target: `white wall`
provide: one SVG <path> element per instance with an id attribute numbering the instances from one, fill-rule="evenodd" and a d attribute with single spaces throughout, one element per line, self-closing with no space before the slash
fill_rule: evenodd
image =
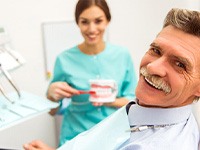
<path id="1" fill-rule="evenodd" d="M 9 34 L 12 39 L 12 46 L 23 55 L 27 62 L 24 66 L 12 73 L 13 76 L 21 89 L 34 93 L 38 95 L 44 96 L 48 85 L 45 74 L 44 57 L 44 52 L 42 40 L 41 23 L 47 21 L 72 20 L 74 17 L 74 8 L 77 0 L 0 0 L 0 25 L 4 25 L 8 30 Z M 153 1 L 145 0 L 107 0 L 111 9 L 112 19 L 109 29 L 110 41 L 116 44 L 120 44 L 128 47 L 132 55 L 135 64 L 136 72 L 138 68 L 141 58 L 147 49 L 150 43 L 161 28 L 163 20 L 167 12 L 173 7 L 190 8 L 200 10 L 200 0 L 175 0 L 171 1 L 151 0 Z"/>

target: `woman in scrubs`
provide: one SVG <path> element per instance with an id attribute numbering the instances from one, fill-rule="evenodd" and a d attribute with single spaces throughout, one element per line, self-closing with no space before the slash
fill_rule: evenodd
<path id="1" fill-rule="evenodd" d="M 80 133 L 89 129 L 111 114 L 119 108 L 127 104 L 130 100 L 134 98 L 135 94 L 134 94 L 136 82 L 137 82 L 131 57 L 127 48 L 109 43 L 103 40 L 104 33 L 111 19 L 111 16 L 109 8 L 105 0 L 79 0 L 76 6 L 75 13 L 75 19 L 77 24 L 84 39 L 84 41 L 69 49 L 65 50 L 59 55 L 57 57 L 54 69 L 54 76 L 49 86 L 47 93 L 47 99 L 60 102 L 60 112 L 62 107 L 64 98 L 70 98 L 71 100 L 68 106 L 62 112 L 63 116 L 59 146 L 60 146 Z M 89 102 L 89 94 L 80 94 L 80 90 L 89 90 L 90 88 L 89 79 L 112 79 L 117 83 L 118 91 L 115 101 L 107 103 Z"/>

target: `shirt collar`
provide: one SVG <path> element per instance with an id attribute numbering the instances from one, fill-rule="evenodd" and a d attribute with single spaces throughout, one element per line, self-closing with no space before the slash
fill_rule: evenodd
<path id="1" fill-rule="evenodd" d="M 130 125 L 153 125 L 170 124 L 174 124 L 179 123 L 188 119 L 192 111 L 192 105 L 187 105 L 182 107 L 170 108 L 157 108 L 143 107 L 137 104 L 132 104 L 129 110 L 128 116 Z"/>

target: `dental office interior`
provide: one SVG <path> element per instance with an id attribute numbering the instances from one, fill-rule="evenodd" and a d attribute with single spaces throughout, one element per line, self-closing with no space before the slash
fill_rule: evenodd
<path id="1" fill-rule="evenodd" d="M 52 70 L 55 59 L 55 55 L 64 50 L 63 47 L 69 47 L 77 43 L 81 39 L 74 20 L 74 11 L 77 0 L 0 0 L 0 47 L 6 49 L 0 53 L 0 61 L 1 65 L 0 78 L 1 91 L 0 96 L 0 148 L 22 149 L 22 144 L 32 141 L 34 139 L 39 139 L 51 146 L 56 147 L 58 143 L 58 139 L 61 116 L 53 117 L 48 114 L 49 110 L 57 106 L 57 103 L 52 103 L 46 99 L 46 91 L 52 76 Z M 129 49 L 137 72 L 139 67 L 140 61 L 145 52 L 148 48 L 150 43 L 162 27 L 163 20 L 167 12 L 173 7 L 192 9 L 200 11 L 200 0 L 179 0 L 167 1 L 155 0 L 151 1 L 147 0 L 107 0 L 111 11 L 112 19 L 106 32 L 105 40 L 118 45 L 123 45 Z M 194 113 L 198 122 L 200 123 L 200 102 L 194 103 Z M 69 33 L 73 31 L 74 39 Z M 63 33 L 67 35 L 61 35 Z"/>

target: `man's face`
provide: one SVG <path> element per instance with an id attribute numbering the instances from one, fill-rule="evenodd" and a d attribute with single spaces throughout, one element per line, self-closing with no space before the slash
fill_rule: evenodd
<path id="1" fill-rule="evenodd" d="M 150 46 L 149 50 L 147 51 L 142 60 L 140 66 L 140 75 L 138 85 L 136 89 L 136 96 L 138 99 L 140 105 L 154 107 L 174 107 L 183 106 L 192 103 L 195 96 L 200 96 L 200 39 L 192 35 L 186 33 L 175 28 L 170 25 L 162 30 Z"/>

